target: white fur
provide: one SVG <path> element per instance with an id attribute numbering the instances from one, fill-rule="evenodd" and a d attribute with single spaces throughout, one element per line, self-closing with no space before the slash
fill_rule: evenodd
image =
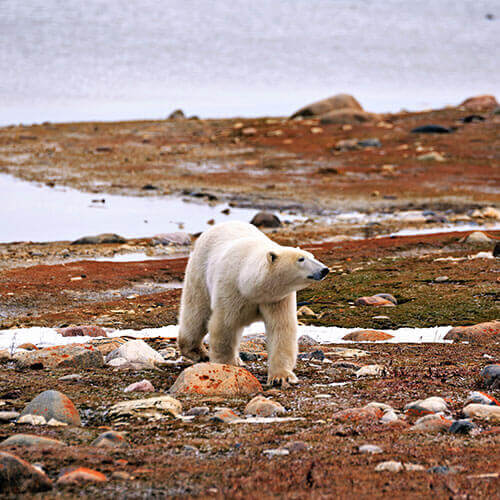
<path id="1" fill-rule="evenodd" d="M 243 327 L 262 319 L 266 327 L 268 355 L 268 383 L 285 383 L 298 381 L 293 371 L 297 355 L 296 291 L 306 287 L 319 277 L 313 275 L 325 267 L 309 253 L 298 249 L 278 245 L 252 225 L 240 222 L 227 222 L 213 227 L 201 235 L 197 241 L 188 262 L 181 302 L 179 335 L 178 342 L 183 355 L 197 361 L 208 360 L 225 364 L 240 365 L 239 346 Z M 208 331 L 210 350 L 209 355 L 201 342 Z"/>

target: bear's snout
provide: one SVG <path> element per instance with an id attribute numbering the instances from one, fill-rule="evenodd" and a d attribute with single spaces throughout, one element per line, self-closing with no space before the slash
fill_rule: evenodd
<path id="1" fill-rule="evenodd" d="M 313 273 L 309 278 L 314 280 L 319 281 L 325 278 L 328 273 L 329 273 L 329 269 L 326 267 L 324 267 L 319 270 Z"/>

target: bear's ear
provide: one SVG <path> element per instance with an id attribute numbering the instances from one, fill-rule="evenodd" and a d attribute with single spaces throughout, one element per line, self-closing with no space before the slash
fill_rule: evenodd
<path id="1" fill-rule="evenodd" d="M 271 263 L 275 262 L 278 257 L 276 253 L 272 251 L 268 252 L 268 261 Z"/>

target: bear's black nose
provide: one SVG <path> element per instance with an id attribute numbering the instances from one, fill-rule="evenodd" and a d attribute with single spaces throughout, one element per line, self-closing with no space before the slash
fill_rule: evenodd
<path id="1" fill-rule="evenodd" d="M 322 279 L 329 273 L 329 269 L 326 267 L 325 267 L 320 271 L 321 279 Z"/>

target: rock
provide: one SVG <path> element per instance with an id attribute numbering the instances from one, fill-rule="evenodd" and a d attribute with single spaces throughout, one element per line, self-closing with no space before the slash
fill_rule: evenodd
<path id="1" fill-rule="evenodd" d="M 301 306 L 297 311 L 297 316 L 299 317 L 306 316 L 317 317 L 317 315 L 313 310 L 306 306 Z"/>
<path id="2" fill-rule="evenodd" d="M 481 209 L 477 209 L 470 215 L 474 218 L 486 218 L 491 219 L 500 220 L 500 211 L 494 207 L 490 206 Z"/>
<path id="3" fill-rule="evenodd" d="M 297 452 L 302 452 L 307 451 L 309 447 L 308 446 L 307 444 L 301 441 L 294 441 L 285 445 L 284 448 L 288 450 L 288 451 L 292 453 Z"/>
<path id="4" fill-rule="evenodd" d="M 104 356 L 108 355 L 108 354 L 127 342 L 127 340 L 122 338 L 117 337 L 115 338 L 104 338 L 92 339 L 87 343 L 91 345 L 100 352 Z"/>
<path id="5" fill-rule="evenodd" d="M 492 389 L 496 389 L 500 388 L 500 364 L 495 364 L 493 365 L 489 365 L 483 368 L 480 374 L 486 386 Z"/>
<path id="6" fill-rule="evenodd" d="M 186 117 L 182 109 L 177 109 L 170 113 L 167 119 L 172 120 L 182 120 L 186 118 Z"/>
<path id="7" fill-rule="evenodd" d="M 182 413 L 182 404 L 177 400 L 169 396 L 161 396 L 152 398 L 133 400 L 120 402 L 112 406 L 109 410 L 109 415 L 113 417 L 126 416 L 132 416 L 157 419 L 161 418 L 165 415 L 170 415 L 176 417 Z"/>
<path id="8" fill-rule="evenodd" d="M 54 439 L 41 436 L 34 435 L 28 434 L 15 434 L 6 439 L 0 443 L 0 446 L 11 446 L 34 447 L 44 447 L 63 446 L 67 446 L 64 442 Z"/>
<path id="9" fill-rule="evenodd" d="M 384 403 L 375 402 L 371 402 L 364 406 L 367 407 L 371 407 L 378 408 L 385 412 L 388 411 L 393 411 L 393 409 L 391 406 Z"/>
<path id="10" fill-rule="evenodd" d="M 63 376 L 58 378 L 59 381 L 66 382 L 78 382 L 82 380 L 82 376 L 83 375 L 79 374 L 74 373 L 76 374 L 71 374 Z"/>
<path id="11" fill-rule="evenodd" d="M 451 129 L 444 127 L 440 125 L 436 125 L 430 124 L 432 125 L 426 125 L 417 127 L 411 130 L 411 133 L 435 133 L 439 134 L 450 133 Z"/>
<path id="12" fill-rule="evenodd" d="M 11 359 L 11 353 L 6 349 L 0 349 L 0 362 L 4 362 L 12 360 Z"/>
<path id="13" fill-rule="evenodd" d="M 500 332 L 500 321 L 496 320 L 496 321 L 487 322 L 469 326 L 461 327 L 455 327 L 448 331 L 444 338 L 447 340 L 464 341 L 475 342 L 490 342 L 496 338 Z"/>
<path id="14" fill-rule="evenodd" d="M 21 417 L 28 415 L 42 416 L 48 421 L 53 418 L 58 421 L 72 425 L 80 426 L 81 424 L 79 413 L 70 399 L 61 392 L 53 390 L 47 390 L 35 397 L 24 409 L 21 414 Z"/>
<path id="15" fill-rule="evenodd" d="M 425 469 L 425 467 L 419 464 L 406 463 L 402 465 L 406 471 L 411 471 L 415 472 L 420 471 L 424 471 Z"/>
<path id="16" fill-rule="evenodd" d="M 47 421 L 44 416 L 38 415 L 27 414 L 27 415 L 20 416 L 16 422 L 18 424 L 39 425 L 46 425 Z"/>
<path id="17" fill-rule="evenodd" d="M 150 369 L 154 368 L 156 364 L 160 364 L 164 362 L 163 357 L 158 352 L 153 349 L 145 342 L 139 339 L 131 340 L 122 345 L 117 349 L 109 353 L 106 357 L 106 363 L 109 364 L 113 360 L 125 360 L 126 366 L 137 370 L 144 369 Z M 123 366 L 125 364 L 121 363 L 112 365 L 113 366 Z"/>
<path id="18" fill-rule="evenodd" d="M 229 423 L 236 420 L 239 420 L 239 416 L 232 410 L 228 408 L 220 408 L 211 418 L 212 422 L 213 421 L 225 423 Z"/>
<path id="19" fill-rule="evenodd" d="M 279 403 L 272 400 L 259 395 L 254 398 L 246 405 L 245 410 L 245 414 L 267 417 L 270 417 L 280 415 L 286 413 L 285 408 Z"/>
<path id="20" fill-rule="evenodd" d="M 57 367 L 64 368 L 71 368 L 80 370 L 84 369 L 101 368 L 104 364 L 104 360 L 102 354 L 91 345 L 85 344 L 69 344 L 71 345 L 49 347 L 35 351 L 23 352 L 16 352 L 13 357 L 17 365 L 21 368 L 53 368 Z"/>
<path id="21" fill-rule="evenodd" d="M 492 109 L 498 106 L 498 103 L 496 99 L 493 95 L 481 95 L 468 98 L 460 104 L 461 107 L 465 107 L 467 110 L 477 112 L 485 110 Z"/>
<path id="22" fill-rule="evenodd" d="M 492 254 L 493 254 L 493 257 L 500 258 L 500 242 L 497 242 L 494 247 Z"/>
<path id="23" fill-rule="evenodd" d="M 359 102 L 352 96 L 347 94 L 338 94 L 331 97 L 315 102 L 304 107 L 292 114 L 291 118 L 302 117 L 307 117 L 324 115 L 326 113 L 337 110 L 349 109 L 363 111 L 363 109 Z"/>
<path id="24" fill-rule="evenodd" d="M 469 123 L 480 122 L 485 121 L 485 117 L 481 115 L 473 114 L 471 115 L 469 115 L 459 120 L 463 123 Z"/>
<path id="25" fill-rule="evenodd" d="M 336 124 L 342 124 L 340 125 L 348 124 L 352 125 L 369 122 L 375 121 L 379 119 L 379 115 L 372 113 L 350 109 L 344 109 L 328 112 L 321 116 L 320 121 L 321 125 Z"/>
<path id="26" fill-rule="evenodd" d="M 365 444 L 358 447 L 358 451 L 361 453 L 365 453 L 374 454 L 382 453 L 384 451 L 378 446 L 369 444 Z"/>
<path id="27" fill-rule="evenodd" d="M 446 161 L 443 155 L 437 152 L 431 152 L 427 153 L 417 156 L 417 160 L 422 161 L 431 161 L 444 162 Z"/>
<path id="28" fill-rule="evenodd" d="M 383 412 L 380 408 L 370 407 L 364 407 L 360 408 L 352 408 L 336 412 L 330 417 L 334 420 L 346 421 L 351 422 L 377 422 L 383 416 Z"/>
<path id="29" fill-rule="evenodd" d="M 57 328 L 56 331 L 64 337 L 84 336 L 97 337 L 107 337 L 106 331 L 102 328 L 97 326 L 87 325 L 83 325 L 81 326 L 75 326 L 63 328 Z"/>
<path id="30" fill-rule="evenodd" d="M 257 134 L 257 129 L 253 127 L 246 127 L 241 129 L 241 134 L 245 136 L 253 136 Z"/>
<path id="31" fill-rule="evenodd" d="M 24 493 L 32 493 L 46 491 L 52 489 L 52 483 L 45 473 L 41 471 L 27 462 L 10 453 L 0 452 L 0 494 L 9 495 L 16 495 Z"/>
<path id="32" fill-rule="evenodd" d="M 281 227 L 281 222 L 279 218 L 275 215 L 271 213 L 267 212 L 258 212 L 252 219 L 250 223 L 257 227 L 274 228 Z"/>
<path id="33" fill-rule="evenodd" d="M 124 389 L 124 392 L 154 392 L 155 390 L 152 384 L 147 380 L 142 380 L 142 381 L 131 384 Z"/>
<path id="34" fill-rule="evenodd" d="M 450 433 L 455 434 L 469 434 L 475 429 L 477 429 L 477 426 L 473 423 L 468 420 L 462 419 L 454 422 L 453 423 L 448 430 L 449 430 Z"/>
<path id="35" fill-rule="evenodd" d="M 298 339 L 298 345 L 304 346 L 308 346 L 319 345 L 319 343 L 311 337 L 310 336 L 305 334 L 306 335 L 301 335 Z"/>
<path id="36" fill-rule="evenodd" d="M 98 483 L 108 481 L 105 475 L 95 470 L 84 467 L 79 467 L 61 475 L 58 479 L 56 483 L 58 485 L 72 485 L 91 482 Z"/>
<path id="37" fill-rule="evenodd" d="M 323 351 L 319 349 L 317 349 L 312 351 L 298 354 L 297 358 L 300 360 L 317 360 L 322 361 L 325 359 L 325 355 Z"/>
<path id="38" fill-rule="evenodd" d="M 263 454 L 267 455 L 268 457 L 281 456 L 286 456 L 290 453 L 288 449 L 284 448 L 277 448 L 275 449 L 271 449 L 263 450 Z"/>
<path id="39" fill-rule="evenodd" d="M 469 244 L 480 245 L 486 244 L 490 244 L 493 240 L 484 233 L 480 231 L 475 231 L 471 233 L 465 238 L 465 242 Z"/>
<path id="40" fill-rule="evenodd" d="M 232 396 L 253 394 L 263 391 L 262 387 L 258 380 L 249 372 L 243 368 L 233 366 L 214 363 L 199 363 L 185 369 L 179 376 L 169 392 L 175 394 L 200 394 L 218 396 Z"/>
<path id="41" fill-rule="evenodd" d="M 152 237 L 153 244 L 170 245 L 174 245 L 187 246 L 191 244 L 191 238 L 189 234 L 185 232 L 175 232 L 171 233 L 164 233 L 158 234 Z"/>
<path id="42" fill-rule="evenodd" d="M 122 433 L 114 431 L 107 431 L 100 434 L 91 444 L 91 446 L 109 448 L 129 448 L 130 445 Z"/>
<path id="43" fill-rule="evenodd" d="M 0 422 L 7 422 L 15 419 L 19 417 L 21 413 L 14 411 L 0 411 Z"/>
<path id="44" fill-rule="evenodd" d="M 210 410 L 209 407 L 204 406 L 206 407 L 194 407 L 187 411 L 186 414 L 188 416 L 203 416 L 208 414 Z"/>
<path id="45" fill-rule="evenodd" d="M 381 141 L 377 138 L 367 138 L 369 139 L 365 139 L 358 141 L 358 145 L 363 148 L 370 147 L 374 147 L 378 148 L 382 146 Z"/>
<path id="46" fill-rule="evenodd" d="M 121 236 L 113 233 L 105 233 L 94 236 L 85 236 L 80 238 L 76 240 L 71 243 L 72 245 L 83 244 L 119 244 L 126 243 L 127 240 Z"/>
<path id="47" fill-rule="evenodd" d="M 483 404 L 470 404 L 465 407 L 462 412 L 466 417 L 489 421 L 493 423 L 500 423 L 500 406 L 487 405 Z"/>
<path id="48" fill-rule="evenodd" d="M 355 300 L 355 306 L 376 306 L 393 307 L 396 305 L 392 301 L 387 299 L 380 296 L 364 296 Z"/>
<path id="49" fill-rule="evenodd" d="M 38 347 L 31 343 L 24 343 L 18 346 L 19 349 L 32 350 L 38 350 Z"/>
<path id="50" fill-rule="evenodd" d="M 428 473 L 439 474 L 444 474 L 455 473 L 456 471 L 454 467 L 449 467 L 445 465 L 440 465 L 442 466 L 435 466 L 428 469 L 427 470 Z"/>
<path id="51" fill-rule="evenodd" d="M 474 403 L 492 405 L 500 406 L 500 402 L 493 397 L 489 395 L 479 391 L 473 391 L 469 393 L 466 403 Z"/>
<path id="52" fill-rule="evenodd" d="M 419 400 L 408 404 L 405 407 L 405 411 L 410 414 L 421 415 L 420 410 L 423 409 L 433 413 L 444 412 L 448 411 L 448 407 L 446 402 L 443 398 L 434 396 L 435 397 L 430 397 L 423 400 Z"/>
<path id="53" fill-rule="evenodd" d="M 393 461 L 386 461 L 380 463 L 375 467 L 375 471 L 378 472 L 388 471 L 389 472 L 399 472 L 403 470 L 403 466 L 401 462 Z"/>
<path id="54" fill-rule="evenodd" d="M 358 139 L 344 139 L 346 140 L 341 140 L 336 143 L 335 148 L 336 150 L 343 151 L 350 151 L 359 149 Z"/>
<path id="55" fill-rule="evenodd" d="M 447 419 L 441 415 L 435 414 L 431 414 L 419 418 L 415 423 L 410 429 L 410 431 L 417 432 L 428 432 L 435 433 L 448 431 L 454 421 Z"/>
<path id="56" fill-rule="evenodd" d="M 384 332 L 372 330 L 358 330 L 348 334 L 343 337 L 343 340 L 347 340 L 359 342 L 360 341 L 379 341 L 388 340 L 394 336 Z"/>
<path id="57" fill-rule="evenodd" d="M 358 370 L 355 373 L 356 377 L 369 376 L 373 376 L 377 377 L 386 375 L 386 368 L 380 365 L 374 364 L 372 365 L 367 365 L 362 367 Z"/>
<path id="58" fill-rule="evenodd" d="M 398 416 L 394 410 L 389 410 L 384 412 L 383 416 L 381 417 L 380 422 L 384 424 L 391 424 L 400 420 Z"/>

